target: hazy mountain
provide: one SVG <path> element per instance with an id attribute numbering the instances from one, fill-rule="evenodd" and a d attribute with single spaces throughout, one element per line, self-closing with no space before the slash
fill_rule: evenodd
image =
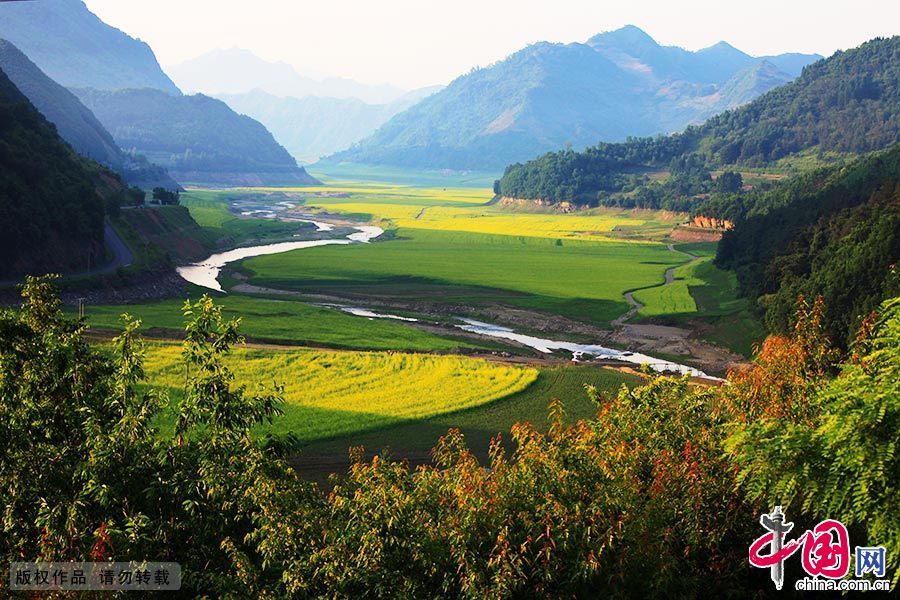
<path id="1" fill-rule="evenodd" d="M 88 10 L 82 0 L 39 0 L 18 2 L 0 2 L 0 37 L 11 41 L 53 80 L 66 87 L 88 87 L 105 90 L 150 87 L 172 94 L 180 94 L 178 88 L 163 72 L 149 46 L 106 24 Z"/>
<path id="2" fill-rule="evenodd" d="M 343 78 L 328 77 L 319 79 L 301 75 L 289 64 L 282 62 L 269 62 L 258 57 L 248 50 L 234 48 L 225 50 L 216 50 L 166 69 L 184 90 L 212 95 L 224 95 L 241 94 L 261 90 L 275 96 L 300 98 L 309 95 L 343 99 L 355 98 L 370 104 L 386 104 L 397 100 L 405 93 L 402 89 L 389 85 L 370 85 Z"/>
<path id="3" fill-rule="evenodd" d="M 79 156 L 59 137 L 54 128 L 31 104 L 0 69 L 0 201 L 0 278 L 27 273 L 55 272 L 88 268 L 104 258 L 104 218 L 106 197 L 118 203 L 116 196 L 124 190 L 121 184 L 100 166 Z"/>
<path id="4" fill-rule="evenodd" d="M 49 78 L 11 43 L 0 39 L 0 66 L 16 86 L 42 114 L 49 121 L 54 124 L 60 136 L 82 155 L 98 162 L 121 174 L 129 184 L 151 189 L 158 186 L 176 190 L 178 185 L 162 168 L 148 163 L 144 157 L 127 155 L 89 109 L 85 107 L 75 95 Z"/>
<path id="5" fill-rule="evenodd" d="M 660 45 L 640 29 L 630 26 L 596 36 L 584 44 L 534 44 L 487 68 L 478 69 L 453 81 L 448 87 L 394 117 L 371 136 L 349 150 L 335 155 L 328 160 L 436 168 L 496 169 L 546 151 L 571 146 L 581 148 L 602 141 L 618 141 L 630 136 L 647 136 L 679 130 L 708 116 L 714 111 L 740 104 L 792 78 L 774 66 L 779 62 L 794 70 L 804 60 L 800 54 L 766 59 L 752 57 L 723 42 L 697 52 Z M 766 62 L 770 63 L 761 72 L 751 70 Z"/>
<path id="6" fill-rule="evenodd" d="M 392 117 L 442 88 L 432 87 L 407 93 L 389 104 L 369 104 L 354 98 L 332 98 L 308 96 L 302 98 L 278 97 L 259 90 L 244 94 L 223 95 L 217 96 L 238 112 L 250 116 L 264 124 L 281 144 L 298 159 L 312 163 L 320 157 L 345 149 L 371 134 Z"/>
<path id="7" fill-rule="evenodd" d="M 233 185 L 282 185 L 315 184 L 319 182 L 306 173 L 263 125 L 247 116 L 238 115 L 222 101 L 198 94 L 193 96 L 172 96 L 154 89 L 122 90 L 114 92 L 80 89 L 74 91 L 85 105 L 89 107 L 121 147 L 143 154 L 155 163 L 166 167 L 178 181 Z"/>

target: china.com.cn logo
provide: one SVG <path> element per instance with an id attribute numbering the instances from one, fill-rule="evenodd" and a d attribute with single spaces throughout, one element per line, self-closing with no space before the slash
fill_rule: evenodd
<path id="1" fill-rule="evenodd" d="M 771 579 L 779 591 L 784 585 L 784 565 L 786 560 L 799 551 L 803 568 L 809 577 L 796 581 L 796 590 L 824 590 L 845 591 L 890 590 L 890 580 L 884 579 L 886 567 L 886 552 L 884 547 L 855 547 L 854 562 L 856 579 L 845 579 L 850 571 L 851 557 L 849 537 L 847 529 L 840 521 L 828 519 L 821 522 L 795 539 L 788 541 L 785 536 L 792 531 L 794 524 L 786 521 L 781 507 L 777 505 L 772 513 L 760 515 L 760 523 L 767 532 L 758 538 L 749 548 L 749 561 L 754 567 L 771 569 Z M 870 573 L 877 579 L 858 579 Z M 763 553 L 767 547 L 769 553 Z"/>

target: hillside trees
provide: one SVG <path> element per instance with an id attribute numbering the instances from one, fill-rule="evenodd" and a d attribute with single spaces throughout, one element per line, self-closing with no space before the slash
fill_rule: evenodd
<path id="1" fill-rule="evenodd" d="M 10 560 L 158 559 L 183 563 L 186 594 L 268 597 L 580 597 L 597 595 L 701 597 L 749 594 L 768 575 L 747 566 L 747 546 L 758 534 L 758 515 L 779 503 L 803 520 L 839 517 L 854 528 L 854 545 L 886 545 L 895 568 L 900 540 L 897 451 L 900 404 L 900 304 L 895 298 L 865 323 L 851 357 L 842 364 L 825 333 L 822 302 L 801 303 L 792 333 L 767 339 L 750 370 L 731 376 L 730 386 L 696 389 L 687 379 L 652 376 L 645 386 L 608 395 L 587 389 L 598 410 L 596 418 L 567 423 L 562 402 L 552 401 L 547 434 L 524 422 L 512 428 L 513 450 L 495 440 L 488 465 L 480 465 L 457 431 L 450 431 L 435 447 L 433 465 L 414 470 L 384 454 L 365 462 L 358 448 L 348 477 L 336 477 L 327 497 L 299 479 L 274 448 L 251 435 L 253 428 L 278 416 L 279 386 L 249 391 L 237 386 L 221 359 L 240 338 L 237 321 L 226 321 L 209 297 L 185 305 L 184 397 L 177 405 L 174 435 L 164 436 L 153 425 L 168 403 L 166 396 L 143 385 L 142 342 L 131 320 L 109 350 L 86 342 L 83 323 L 64 318 L 50 281 L 30 279 L 23 288 L 24 306 L 0 313 L 0 490 L 2 497 L 0 556 Z"/>

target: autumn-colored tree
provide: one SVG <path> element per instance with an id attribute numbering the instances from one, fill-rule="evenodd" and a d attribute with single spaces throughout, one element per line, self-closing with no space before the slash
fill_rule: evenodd
<path id="1" fill-rule="evenodd" d="M 866 539 L 856 541 L 860 545 L 885 545 L 889 560 L 895 569 L 900 563 L 900 297 L 885 303 L 876 318 L 866 320 L 850 361 L 841 366 L 838 377 L 825 379 L 818 368 L 810 372 L 800 414 L 795 410 L 760 410 L 754 419 L 744 418 L 733 424 L 726 446 L 740 466 L 740 483 L 750 499 L 791 507 L 814 520 L 837 519 L 863 533 Z M 777 375 L 769 375 L 780 383 L 766 393 L 770 405 L 798 406 L 796 386 L 784 387 Z M 791 378 L 795 364 L 787 361 L 784 366 Z M 746 388 L 736 386 L 729 394 L 744 394 Z M 803 356 L 824 357 L 828 353 L 823 351 Z M 741 381 L 757 381 L 751 374 Z M 809 331 L 801 327 L 800 334 L 809 335 Z M 806 344 L 808 340 L 799 340 L 794 344 Z M 894 584 L 900 576 L 895 570 Z"/>

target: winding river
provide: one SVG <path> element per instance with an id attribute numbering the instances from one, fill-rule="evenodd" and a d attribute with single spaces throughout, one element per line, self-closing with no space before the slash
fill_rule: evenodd
<path id="1" fill-rule="evenodd" d="M 344 238 L 304 241 L 285 242 L 238 248 L 218 254 L 214 254 L 203 261 L 186 266 L 177 268 L 178 274 L 187 281 L 196 285 L 225 293 L 218 281 L 218 277 L 223 267 L 230 263 L 257 256 L 277 254 L 299 249 L 330 245 L 347 245 L 355 243 L 367 243 L 383 234 L 385 230 L 374 226 L 353 227 L 358 231 Z M 307 221 L 316 225 L 319 231 L 329 231 L 334 227 L 329 224 Z"/>

